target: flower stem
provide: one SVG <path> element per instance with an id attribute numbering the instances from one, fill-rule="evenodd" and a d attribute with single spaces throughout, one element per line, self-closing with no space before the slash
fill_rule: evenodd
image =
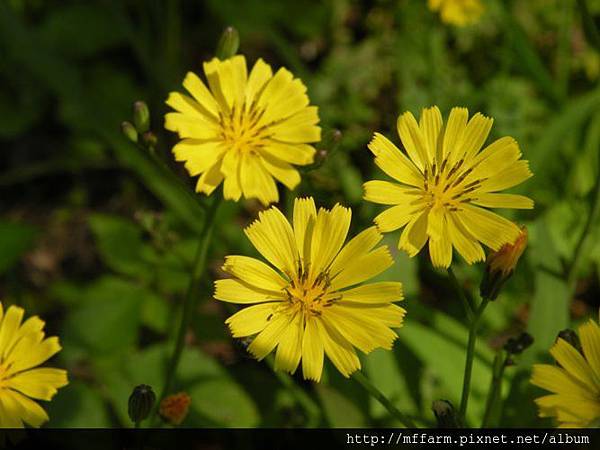
<path id="1" fill-rule="evenodd" d="M 361 371 L 356 371 L 351 377 L 358 382 L 366 391 L 383 405 L 390 413 L 393 416 L 407 428 L 417 428 L 413 421 L 396 408 L 386 396 L 373 385 Z"/>
<path id="2" fill-rule="evenodd" d="M 457 279 L 451 267 L 447 269 L 450 279 L 462 302 L 469 321 L 470 323 L 473 319 L 473 310 L 471 305 L 463 289 Z"/>
<path id="3" fill-rule="evenodd" d="M 465 423 L 465 419 L 469 397 L 472 371 L 477 335 L 477 331 L 480 319 L 489 301 L 488 297 L 484 297 L 482 301 L 470 322 L 467 351 L 464 374 L 461 401 L 459 411 L 459 417 L 463 424 Z"/>
<path id="4" fill-rule="evenodd" d="M 504 350 L 496 354 L 493 365 L 492 377 L 488 394 L 483 421 L 482 422 L 482 429 L 491 426 L 490 422 L 495 412 L 495 408 L 497 403 L 500 398 L 503 378 L 507 360 Z"/>
<path id="5" fill-rule="evenodd" d="M 167 367 L 167 373 L 162 391 L 158 403 L 167 395 L 172 386 L 184 345 L 185 336 L 191 322 L 198 297 L 198 288 L 202 277 L 206 268 L 206 261 L 211 238 L 214 227 L 216 214 L 221 201 L 220 197 L 215 196 L 207 212 L 201 233 L 198 247 L 193 265 L 192 275 L 190 279 L 183 306 L 179 327 L 176 338 L 174 350 Z"/>

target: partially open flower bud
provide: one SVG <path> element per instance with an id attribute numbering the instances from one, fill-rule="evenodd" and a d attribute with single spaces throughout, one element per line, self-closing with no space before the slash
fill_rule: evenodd
<path id="1" fill-rule="evenodd" d="M 180 392 L 180 393 L 168 396 L 161 401 L 159 413 L 163 419 L 172 425 L 180 425 L 187 416 L 191 399 L 189 395 L 184 392 Z"/>
<path id="2" fill-rule="evenodd" d="M 432 410 L 437 420 L 438 428 L 458 428 L 458 422 L 455 409 L 450 401 L 446 400 L 437 400 L 432 403 Z"/>
<path id="3" fill-rule="evenodd" d="M 128 407 L 128 413 L 131 420 L 136 424 L 138 424 L 147 418 L 151 411 L 155 401 L 156 397 L 151 387 L 143 384 L 135 387 L 129 398 Z"/>
<path id="4" fill-rule="evenodd" d="M 486 263 L 486 270 L 480 286 L 480 292 L 481 296 L 490 300 L 495 300 L 504 284 L 512 275 L 519 260 L 527 245 L 528 237 L 527 229 L 522 226 L 521 232 L 513 244 L 506 244 L 497 251 L 489 254 Z"/>

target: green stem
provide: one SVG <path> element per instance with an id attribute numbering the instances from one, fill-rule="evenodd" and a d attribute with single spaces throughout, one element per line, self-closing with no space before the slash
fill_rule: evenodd
<path id="1" fill-rule="evenodd" d="M 319 425 L 320 419 L 320 408 L 300 386 L 298 386 L 292 377 L 288 373 L 277 370 L 274 367 L 274 363 L 272 358 L 266 358 L 265 360 L 272 370 L 282 385 L 291 393 L 298 405 L 304 409 L 308 417 L 307 428 L 315 427 Z"/>
<path id="2" fill-rule="evenodd" d="M 465 418 L 469 399 L 472 370 L 475 352 L 475 347 L 477 336 L 477 331 L 480 319 L 490 299 L 484 297 L 479 307 L 475 313 L 473 318 L 470 323 L 466 358 L 463 382 L 461 401 L 459 411 L 459 416 L 463 424 L 465 423 Z"/>
<path id="3" fill-rule="evenodd" d="M 351 377 L 358 382 L 365 390 L 385 407 L 390 413 L 393 416 L 407 428 L 417 428 L 413 421 L 396 408 L 387 397 L 372 384 L 361 371 L 356 371 Z"/>
<path id="4" fill-rule="evenodd" d="M 506 357 L 503 350 L 496 354 L 493 365 L 492 377 L 488 394 L 483 421 L 482 422 L 482 428 L 491 426 L 490 422 L 495 411 L 496 407 L 501 395 L 502 381 L 506 365 Z"/>
<path id="5" fill-rule="evenodd" d="M 593 192 L 593 196 L 591 209 L 583 230 L 577 242 L 570 265 L 567 272 L 567 285 L 569 289 L 569 292 L 573 292 L 577 274 L 577 269 L 581 259 L 584 254 L 585 245 L 591 230 L 596 221 L 597 218 L 600 211 L 600 176 L 597 175 Z"/>
<path id="6" fill-rule="evenodd" d="M 185 337 L 193 316 L 198 296 L 198 288 L 205 271 L 207 256 L 215 222 L 216 213 L 221 202 L 221 197 L 215 196 L 206 216 L 202 231 L 200 235 L 200 240 L 196 254 L 192 273 L 183 305 L 181 319 L 176 338 L 175 347 L 168 366 L 164 385 L 161 392 L 158 403 L 168 394 L 172 386 L 184 345 Z"/>
<path id="7" fill-rule="evenodd" d="M 470 323 L 473 319 L 473 310 L 471 305 L 465 294 L 464 290 L 462 288 L 451 267 L 449 266 L 447 270 L 451 281 L 463 304 L 466 314 Z"/>

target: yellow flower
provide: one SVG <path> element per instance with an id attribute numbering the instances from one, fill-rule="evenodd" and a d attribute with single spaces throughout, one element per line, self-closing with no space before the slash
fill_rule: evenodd
<path id="1" fill-rule="evenodd" d="M 270 66 L 259 58 L 248 76 L 245 56 L 239 55 L 223 61 L 215 59 L 203 64 L 209 88 L 194 73 L 188 72 L 182 84 L 192 97 L 175 92 L 170 94 L 166 103 L 177 111 L 165 114 L 165 128 L 177 132 L 182 140 L 173 149 L 176 161 L 185 161 L 185 167 L 191 176 L 200 176 L 195 190 L 210 195 L 223 180 L 224 198 L 238 201 L 243 193 L 245 198 L 257 198 L 265 205 L 279 200 L 275 179 L 292 190 L 300 183 L 300 176 L 294 165 L 306 165 L 313 162 L 315 150 L 310 144 L 320 141 L 321 130 L 317 125 L 319 121 L 317 106 L 309 106 L 305 85 L 284 68 L 280 68 L 274 75 Z"/>
<path id="2" fill-rule="evenodd" d="M 45 324 L 39 317 L 34 316 L 22 323 L 24 312 L 22 308 L 11 306 L 5 312 L 0 301 L 0 428 L 21 428 L 25 423 L 34 427 L 38 427 L 49 419 L 46 413 L 37 402 L 31 399 L 50 400 L 56 393 L 58 388 L 68 384 L 66 370 L 48 368 L 34 368 L 47 360 L 61 349 L 57 336 L 44 339 L 44 329 Z"/>
<path id="3" fill-rule="evenodd" d="M 467 108 L 453 108 L 445 128 L 439 108 L 434 107 L 423 110 L 418 124 L 410 111 L 400 115 L 397 124 L 398 132 L 408 156 L 382 135 L 376 132 L 368 147 L 375 156 L 375 163 L 388 175 L 400 183 L 375 180 L 364 184 L 364 198 L 375 203 L 393 206 L 377 216 L 375 222 L 382 233 L 404 228 L 399 241 L 399 248 L 404 250 L 411 256 L 415 256 L 428 241 L 431 260 L 434 266 L 448 268 L 452 260 L 452 246 L 469 264 L 486 259 L 480 242 L 494 250 L 516 240 L 521 230 L 511 221 L 478 206 L 502 208 L 533 208 L 533 201 L 525 196 L 497 192 L 519 184 L 531 176 L 527 161 L 522 160 L 517 142 L 512 137 L 503 137 L 480 151 L 492 126 L 492 120 L 477 112 L 469 121 Z"/>
<path id="4" fill-rule="evenodd" d="M 579 335 L 582 353 L 560 337 L 549 351 L 560 366 L 537 364 L 533 366 L 532 383 L 553 393 L 536 399 L 540 417 L 555 417 L 561 427 L 597 427 L 600 423 L 600 328 L 595 321 L 591 320 L 579 327 Z"/>
<path id="5" fill-rule="evenodd" d="M 329 210 L 322 208 L 317 212 L 313 198 L 295 200 L 292 226 L 277 208 L 273 207 L 259 214 L 259 219 L 246 228 L 245 233 L 256 248 L 272 266 L 247 256 L 228 256 L 222 269 L 234 278 L 218 280 L 215 284 L 215 298 L 222 301 L 255 305 L 244 308 L 226 320 L 235 338 L 255 336 L 247 350 L 260 360 L 276 348 L 275 369 L 294 373 L 302 358 L 303 378 L 320 381 L 325 353 L 342 375 L 347 377 L 361 367 L 354 346 L 365 353 L 379 347 L 390 349 L 397 335 L 390 327 L 401 327 L 405 310 L 391 302 L 402 300 L 402 285 L 398 282 L 379 282 L 356 286 L 388 269 L 393 263 L 387 246 L 374 247 L 383 239 L 375 227 L 368 228 L 344 245 L 351 221 L 351 210 L 338 205 Z"/>
<path id="6" fill-rule="evenodd" d="M 439 11 L 442 21 L 449 24 L 459 26 L 465 26 L 475 23 L 480 17 L 484 9 L 483 5 L 480 0 L 428 0 L 428 6 L 431 11 Z"/>

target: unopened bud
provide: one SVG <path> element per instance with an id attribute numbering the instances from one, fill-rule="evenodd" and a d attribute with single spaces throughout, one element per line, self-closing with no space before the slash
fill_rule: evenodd
<path id="1" fill-rule="evenodd" d="M 141 134 L 147 132 L 150 128 L 150 113 L 148 107 L 146 103 L 142 101 L 136 101 L 133 106 L 133 118 L 134 124 L 137 130 Z"/>
<path id="2" fill-rule="evenodd" d="M 143 384 L 135 387 L 129 398 L 128 407 L 128 413 L 131 421 L 137 424 L 146 419 L 149 415 L 156 399 L 156 397 L 151 387 Z"/>
<path id="3" fill-rule="evenodd" d="M 534 341 L 533 337 L 527 332 L 523 332 L 516 338 L 512 337 L 505 343 L 504 348 L 508 353 L 515 355 L 522 353 L 526 349 L 532 345 Z"/>
<path id="4" fill-rule="evenodd" d="M 570 329 L 565 329 L 560 331 L 556 339 L 560 338 L 564 340 L 577 350 L 579 353 L 583 353 L 580 340 L 576 332 Z"/>
<path id="5" fill-rule="evenodd" d="M 224 60 L 229 58 L 235 55 L 239 47 L 240 40 L 238 30 L 231 26 L 228 26 L 223 32 L 221 36 L 217 46 L 216 55 L 220 60 Z"/>
<path id="6" fill-rule="evenodd" d="M 191 400 L 190 396 L 184 392 L 183 392 L 165 397 L 161 402 L 159 412 L 163 419 L 172 425 L 180 425 L 187 416 Z"/>
<path id="7" fill-rule="evenodd" d="M 130 122 L 126 121 L 125 121 L 121 123 L 121 131 L 125 137 L 129 140 L 134 143 L 137 143 L 138 139 L 138 134 L 135 128 Z"/>
<path id="8" fill-rule="evenodd" d="M 157 143 L 157 139 L 156 135 L 152 132 L 148 131 L 142 135 L 142 139 L 144 143 L 148 148 L 152 150 L 156 147 Z"/>
<path id="9" fill-rule="evenodd" d="M 437 400 L 432 403 L 432 410 L 437 420 L 437 428 L 456 428 L 459 426 L 457 418 L 456 412 L 451 402 L 444 400 Z"/>
<path id="10" fill-rule="evenodd" d="M 480 292 L 481 296 L 490 300 L 495 300 L 504 284 L 512 275 L 519 260 L 527 245 L 528 237 L 527 229 L 523 226 L 519 235 L 513 244 L 506 244 L 496 251 L 489 254 L 486 263 L 486 269 L 480 287 Z"/>

